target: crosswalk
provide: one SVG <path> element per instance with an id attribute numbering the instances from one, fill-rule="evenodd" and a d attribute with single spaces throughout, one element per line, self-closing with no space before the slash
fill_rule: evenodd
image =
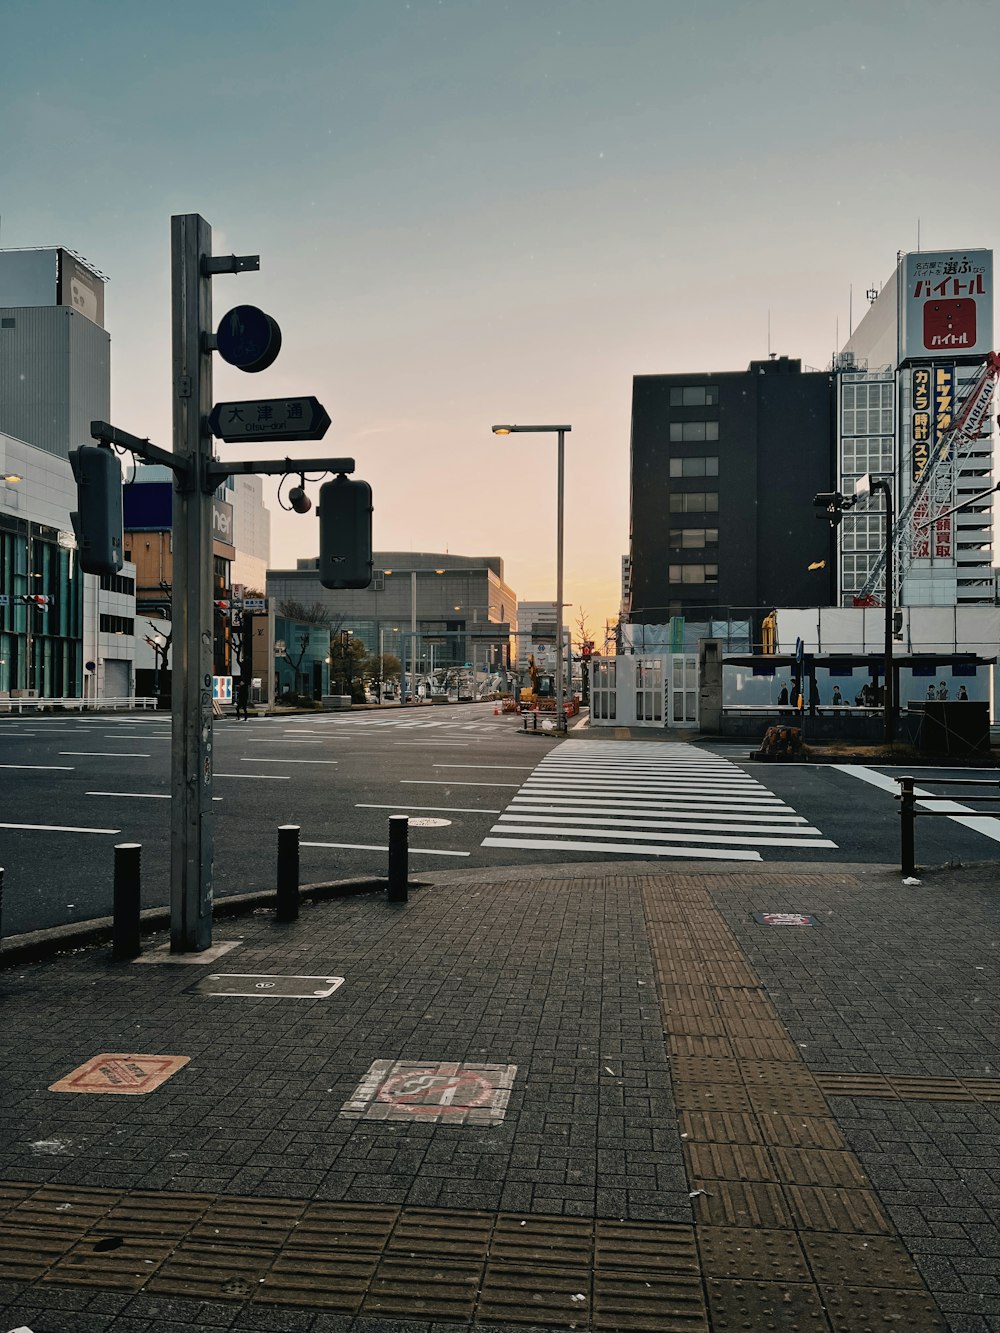
<path id="1" fill-rule="evenodd" d="M 554 851 L 560 850 L 693 859 L 762 861 L 765 849 L 795 848 L 804 853 L 837 847 L 793 809 L 730 761 L 681 743 L 572 741 L 559 745 L 542 759 L 482 842 L 482 846 Z"/>

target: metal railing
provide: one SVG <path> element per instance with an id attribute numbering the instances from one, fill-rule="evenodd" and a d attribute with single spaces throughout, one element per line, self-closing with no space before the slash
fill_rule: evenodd
<path id="1" fill-rule="evenodd" d="M 0 698 L 0 712 L 19 713 L 28 710 L 106 711 L 157 709 L 157 701 L 156 697 L 98 697 L 94 698 L 64 697 L 37 697 L 33 698 Z"/>
<path id="2" fill-rule="evenodd" d="M 901 830 L 901 870 L 904 875 L 911 876 L 915 873 L 915 822 L 917 817 L 953 817 L 971 813 L 961 810 L 917 809 L 917 803 L 952 801 L 949 796 L 915 791 L 915 779 L 911 776 L 903 776 L 895 779 L 900 784 L 900 791 L 894 798 L 900 802 Z M 920 779 L 921 786 L 941 786 L 986 787 L 1000 791 L 1000 780 L 953 779 Z M 979 796 L 961 796 L 962 804 L 990 804 L 1000 807 L 1000 796 Z M 984 811 L 985 817 L 1000 818 L 1000 808 L 996 812 Z"/>

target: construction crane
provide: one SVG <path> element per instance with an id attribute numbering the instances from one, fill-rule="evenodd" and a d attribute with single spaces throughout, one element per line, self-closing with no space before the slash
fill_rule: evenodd
<path id="1" fill-rule="evenodd" d="M 899 586 L 914 559 L 930 553 L 930 538 L 924 535 L 927 528 L 954 511 L 955 479 L 960 464 L 981 432 L 988 416 L 996 382 L 1000 372 L 1000 354 L 990 353 L 978 377 L 968 392 L 957 416 L 941 436 L 897 517 L 891 546 L 883 548 L 853 600 L 855 606 L 876 606 L 884 603 L 886 577 L 895 577 Z"/>

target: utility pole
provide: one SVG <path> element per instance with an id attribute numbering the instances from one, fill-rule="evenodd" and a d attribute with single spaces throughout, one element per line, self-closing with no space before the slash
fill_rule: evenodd
<path id="1" fill-rule="evenodd" d="M 171 839 L 171 952 L 200 951 L 211 945 L 214 843 L 212 817 L 212 604 L 211 595 L 213 487 L 209 490 L 206 464 L 211 461 L 212 445 L 207 423 L 213 405 L 211 351 L 208 344 L 212 326 L 211 276 L 211 227 L 200 215 L 180 215 L 171 219 L 173 362 L 173 441 L 175 457 L 184 467 L 175 477 L 173 524 L 175 597 L 173 606 L 174 658 L 172 714 Z"/>

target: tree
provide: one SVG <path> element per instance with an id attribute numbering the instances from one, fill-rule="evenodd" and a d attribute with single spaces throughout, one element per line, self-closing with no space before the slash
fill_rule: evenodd
<path id="1" fill-rule="evenodd" d="M 593 648 L 593 643 L 585 609 L 581 605 L 576 623 L 578 632 L 577 646 L 580 654 L 581 666 L 581 695 L 583 704 L 589 703 L 590 667 L 589 653 Z"/>
<path id="2" fill-rule="evenodd" d="M 374 653 L 364 657 L 362 667 L 366 678 L 377 682 L 379 689 L 379 699 L 382 695 L 382 686 L 384 681 L 393 679 L 400 680 L 402 673 L 402 664 L 399 657 L 388 653 L 381 655 Z"/>
<path id="3" fill-rule="evenodd" d="M 307 605 L 294 599 L 287 599 L 278 603 L 278 613 L 285 618 L 303 624 L 318 626 L 342 622 L 343 616 L 338 616 L 331 612 L 329 608 L 321 602 L 315 602 Z"/>
<path id="4" fill-rule="evenodd" d="M 330 646 L 330 663 L 331 689 L 335 681 L 338 688 L 335 692 L 342 694 L 350 694 L 354 702 L 364 702 L 363 665 L 367 655 L 363 640 L 353 637 L 349 631 L 343 631 L 331 637 Z"/>

